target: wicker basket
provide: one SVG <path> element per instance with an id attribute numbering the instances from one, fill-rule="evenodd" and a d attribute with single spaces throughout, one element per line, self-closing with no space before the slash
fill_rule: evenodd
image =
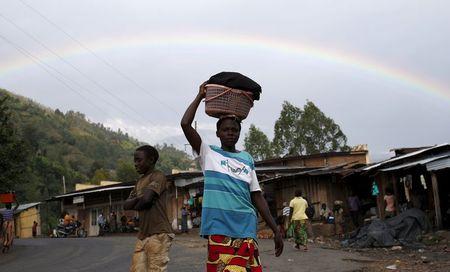
<path id="1" fill-rule="evenodd" d="M 231 88 L 225 86 L 213 84 L 208 84 L 205 87 L 206 89 L 205 110 L 208 115 L 212 117 L 219 118 L 224 115 L 234 115 L 242 120 L 246 118 L 250 110 L 253 106 L 253 93 Z"/>

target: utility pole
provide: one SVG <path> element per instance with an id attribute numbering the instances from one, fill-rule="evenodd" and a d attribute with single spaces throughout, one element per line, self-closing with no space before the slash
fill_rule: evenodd
<path id="1" fill-rule="evenodd" d="M 63 186 L 63 193 L 66 194 L 66 189 L 65 176 L 62 176 Z"/>

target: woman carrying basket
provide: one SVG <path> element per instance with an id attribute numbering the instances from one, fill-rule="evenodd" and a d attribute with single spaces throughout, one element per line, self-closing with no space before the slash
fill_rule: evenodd
<path id="1" fill-rule="evenodd" d="M 199 92 L 184 114 L 181 123 L 184 134 L 194 150 L 199 156 L 201 165 L 204 175 L 204 192 L 200 235 L 208 239 L 208 248 L 207 271 L 262 271 L 256 239 L 257 223 L 257 215 L 255 209 L 257 209 L 274 233 L 275 255 L 280 256 L 283 250 L 283 243 L 282 236 L 270 214 L 267 204 L 263 196 L 256 176 L 253 158 L 247 152 L 237 150 L 235 146 L 239 138 L 241 129 L 241 120 L 235 116 L 228 114 L 220 117 L 216 125 L 216 135 L 220 140 L 222 146 L 207 145 L 192 126 L 196 112 L 201 101 L 206 96 L 205 83 L 200 86 Z"/>
<path id="2" fill-rule="evenodd" d="M 11 203 L 7 203 L 5 204 L 5 208 L 2 212 L 3 222 L 2 230 L 3 234 L 2 248 L 2 252 L 5 253 L 9 250 L 13 242 L 14 236 L 14 212 L 18 209 L 19 205 L 19 204 L 16 198 L 15 201 L 16 205 L 13 209 Z"/>

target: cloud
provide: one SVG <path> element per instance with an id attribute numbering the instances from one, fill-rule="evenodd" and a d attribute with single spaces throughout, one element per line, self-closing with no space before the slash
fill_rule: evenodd
<path id="1" fill-rule="evenodd" d="M 179 125 L 157 124 L 149 124 L 145 125 L 139 124 L 119 118 L 107 119 L 103 122 L 104 126 L 109 127 L 114 130 L 120 130 L 139 140 L 154 145 L 167 143 L 165 144 L 173 145 L 179 149 L 185 150 L 188 143 Z M 211 144 L 218 144 L 218 141 L 215 135 L 215 123 L 203 123 L 198 125 L 198 131 L 203 140 Z"/>
<path id="2" fill-rule="evenodd" d="M 126 132 L 131 136 L 150 144 L 154 144 L 161 143 L 163 139 L 173 138 L 173 144 L 182 144 L 181 140 L 178 139 L 179 135 L 184 137 L 180 126 L 164 125 L 157 125 L 149 124 L 145 125 L 139 124 L 139 125 L 129 121 L 123 119 L 117 118 L 115 119 L 107 119 L 104 123 L 104 125 L 111 128 L 115 130 L 119 129 Z"/>
<path id="3" fill-rule="evenodd" d="M 179 125 L 182 113 L 193 99 L 200 83 L 216 72 L 226 70 L 239 71 L 257 80 L 263 87 L 263 94 L 244 123 L 238 148 L 242 148 L 243 138 L 252 122 L 272 138 L 274 124 L 279 115 L 282 102 L 286 100 L 301 108 L 308 98 L 340 125 L 349 140 L 349 144 L 367 143 L 374 159 L 387 157 L 386 151 L 393 147 L 432 145 L 448 141 L 450 127 L 445 125 L 450 114 L 449 100 L 440 98 L 403 83 L 347 65 L 329 62 L 311 57 L 264 49 L 264 46 L 227 43 L 229 38 L 238 35 L 251 38 L 262 36 L 275 41 L 290 41 L 299 45 L 307 45 L 375 60 L 384 66 L 417 75 L 419 79 L 429 79 L 448 91 L 450 84 L 448 69 L 450 62 L 450 30 L 447 22 L 450 15 L 449 3 L 430 1 L 425 4 L 406 0 L 392 1 L 382 0 L 374 4 L 349 0 L 346 5 L 297 1 L 275 4 L 271 1 L 255 1 L 250 4 L 239 1 L 188 1 L 148 3 L 144 1 L 131 5 L 115 0 L 107 4 L 83 0 L 74 3 L 64 2 L 54 9 L 54 1 L 41 0 L 38 7 L 28 2 L 57 25 L 85 45 L 94 48 L 97 40 L 109 40 L 105 44 L 107 49 L 94 52 L 145 88 L 146 94 L 86 51 L 67 56 L 67 60 L 113 93 L 117 99 L 57 60 L 49 61 L 50 65 L 86 89 L 66 81 L 73 89 L 83 94 L 83 99 L 36 65 L 22 65 L 30 61 L 8 43 L 0 43 L 0 80 L 3 87 L 18 94 L 30 97 L 41 104 L 64 111 L 72 109 L 85 113 L 88 118 L 115 129 L 121 129 L 137 139 L 153 144 L 165 142 L 184 149 L 186 141 Z M 78 48 L 76 43 L 18 1 L 10 1 L 2 7 L 2 13 L 50 48 L 65 56 L 63 48 Z M 140 37 L 177 36 L 177 33 L 190 33 L 223 35 L 223 44 L 196 43 L 150 43 L 140 47 L 129 45 L 125 36 Z M 51 53 L 6 22 L 2 22 L 2 35 L 34 54 L 51 59 Z M 202 104 L 197 114 L 198 130 L 204 140 L 212 144 L 219 144 L 215 134 L 215 119 L 205 116 Z"/>

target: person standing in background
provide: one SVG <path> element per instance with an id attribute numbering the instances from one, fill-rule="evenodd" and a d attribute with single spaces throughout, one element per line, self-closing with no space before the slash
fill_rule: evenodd
<path id="1" fill-rule="evenodd" d="M 290 202 L 290 220 L 293 225 L 294 223 L 294 230 L 295 248 L 300 250 L 300 246 L 304 246 L 304 251 L 308 251 L 307 241 L 307 223 L 308 217 L 306 214 L 306 210 L 308 206 L 307 202 L 302 196 L 302 190 L 296 190 L 294 198 Z"/>
<path id="2" fill-rule="evenodd" d="M 357 228 L 360 226 L 360 214 L 361 204 L 358 196 L 352 191 L 347 199 L 349 208 L 350 215 L 354 226 Z"/>
<path id="3" fill-rule="evenodd" d="M 328 222 L 328 220 L 330 216 L 332 213 L 330 209 L 328 208 L 326 203 L 322 203 L 321 205 L 320 214 L 320 218 L 322 222 Z"/>
<path id="4" fill-rule="evenodd" d="M 68 212 L 66 212 L 63 214 L 64 226 L 69 226 L 72 218 L 71 217 Z"/>
<path id="5" fill-rule="evenodd" d="M 130 272 L 159 271 L 167 271 L 167 265 L 169 261 L 169 250 L 171 246 L 174 235 L 166 212 L 168 192 L 167 188 L 168 184 L 164 173 L 155 169 L 155 165 L 159 157 L 158 151 L 153 147 L 149 145 L 145 145 L 136 149 L 134 156 L 134 162 L 136 170 L 141 176 L 135 185 L 124 205 L 124 210 L 134 210 L 139 212 L 139 222 L 135 219 L 135 224 L 139 224 L 139 230 L 132 259 Z"/>
<path id="6" fill-rule="evenodd" d="M 186 207 L 187 206 L 183 206 L 181 212 L 181 217 L 182 215 L 181 222 L 181 232 L 184 233 L 188 233 L 188 218 L 189 212 Z"/>
<path id="7" fill-rule="evenodd" d="M 34 239 L 37 235 L 37 229 L 38 223 L 35 221 L 33 221 L 32 230 L 32 236 Z"/>
<path id="8" fill-rule="evenodd" d="M 111 232 L 116 232 L 117 230 L 117 216 L 116 212 L 113 211 L 110 215 L 110 222 L 111 228 Z"/>
<path id="9" fill-rule="evenodd" d="M 14 223 L 14 212 L 18 209 L 19 205 L 19 203 L 16 198 L 15 201 L 16 205 L 13 209 L 11 203 L 6 203 L 5 205 L 5 209 L 2 211 L 3 223 L 2 229 L 4 233 L 3 242 L 3 247 L 2 252 L 4 253 L 8 251 L 13 242 L 14 236 L 14 232 L 15 228 Z"/>
<path id="10" fill-rule="evenodd" d="M 385 205 L 385 216 L 386 220 L 388 218 L 394 217 L 396 212 L 395 197 L 391 188 L 387 188 L 385 191 L 385 197 L 384 195 Z"/>
<path id="11" fill-rule="evenodd" d="M 337 238 L 342 238 L 344 234 L 344 211 L 342 207 L 343 203 L 343 201 L 339 200 L 335 200 L 334 203 L 333 212 L 335 220 L 334 219 L 335 229 L 335 234 L 339 237 Z"/>

